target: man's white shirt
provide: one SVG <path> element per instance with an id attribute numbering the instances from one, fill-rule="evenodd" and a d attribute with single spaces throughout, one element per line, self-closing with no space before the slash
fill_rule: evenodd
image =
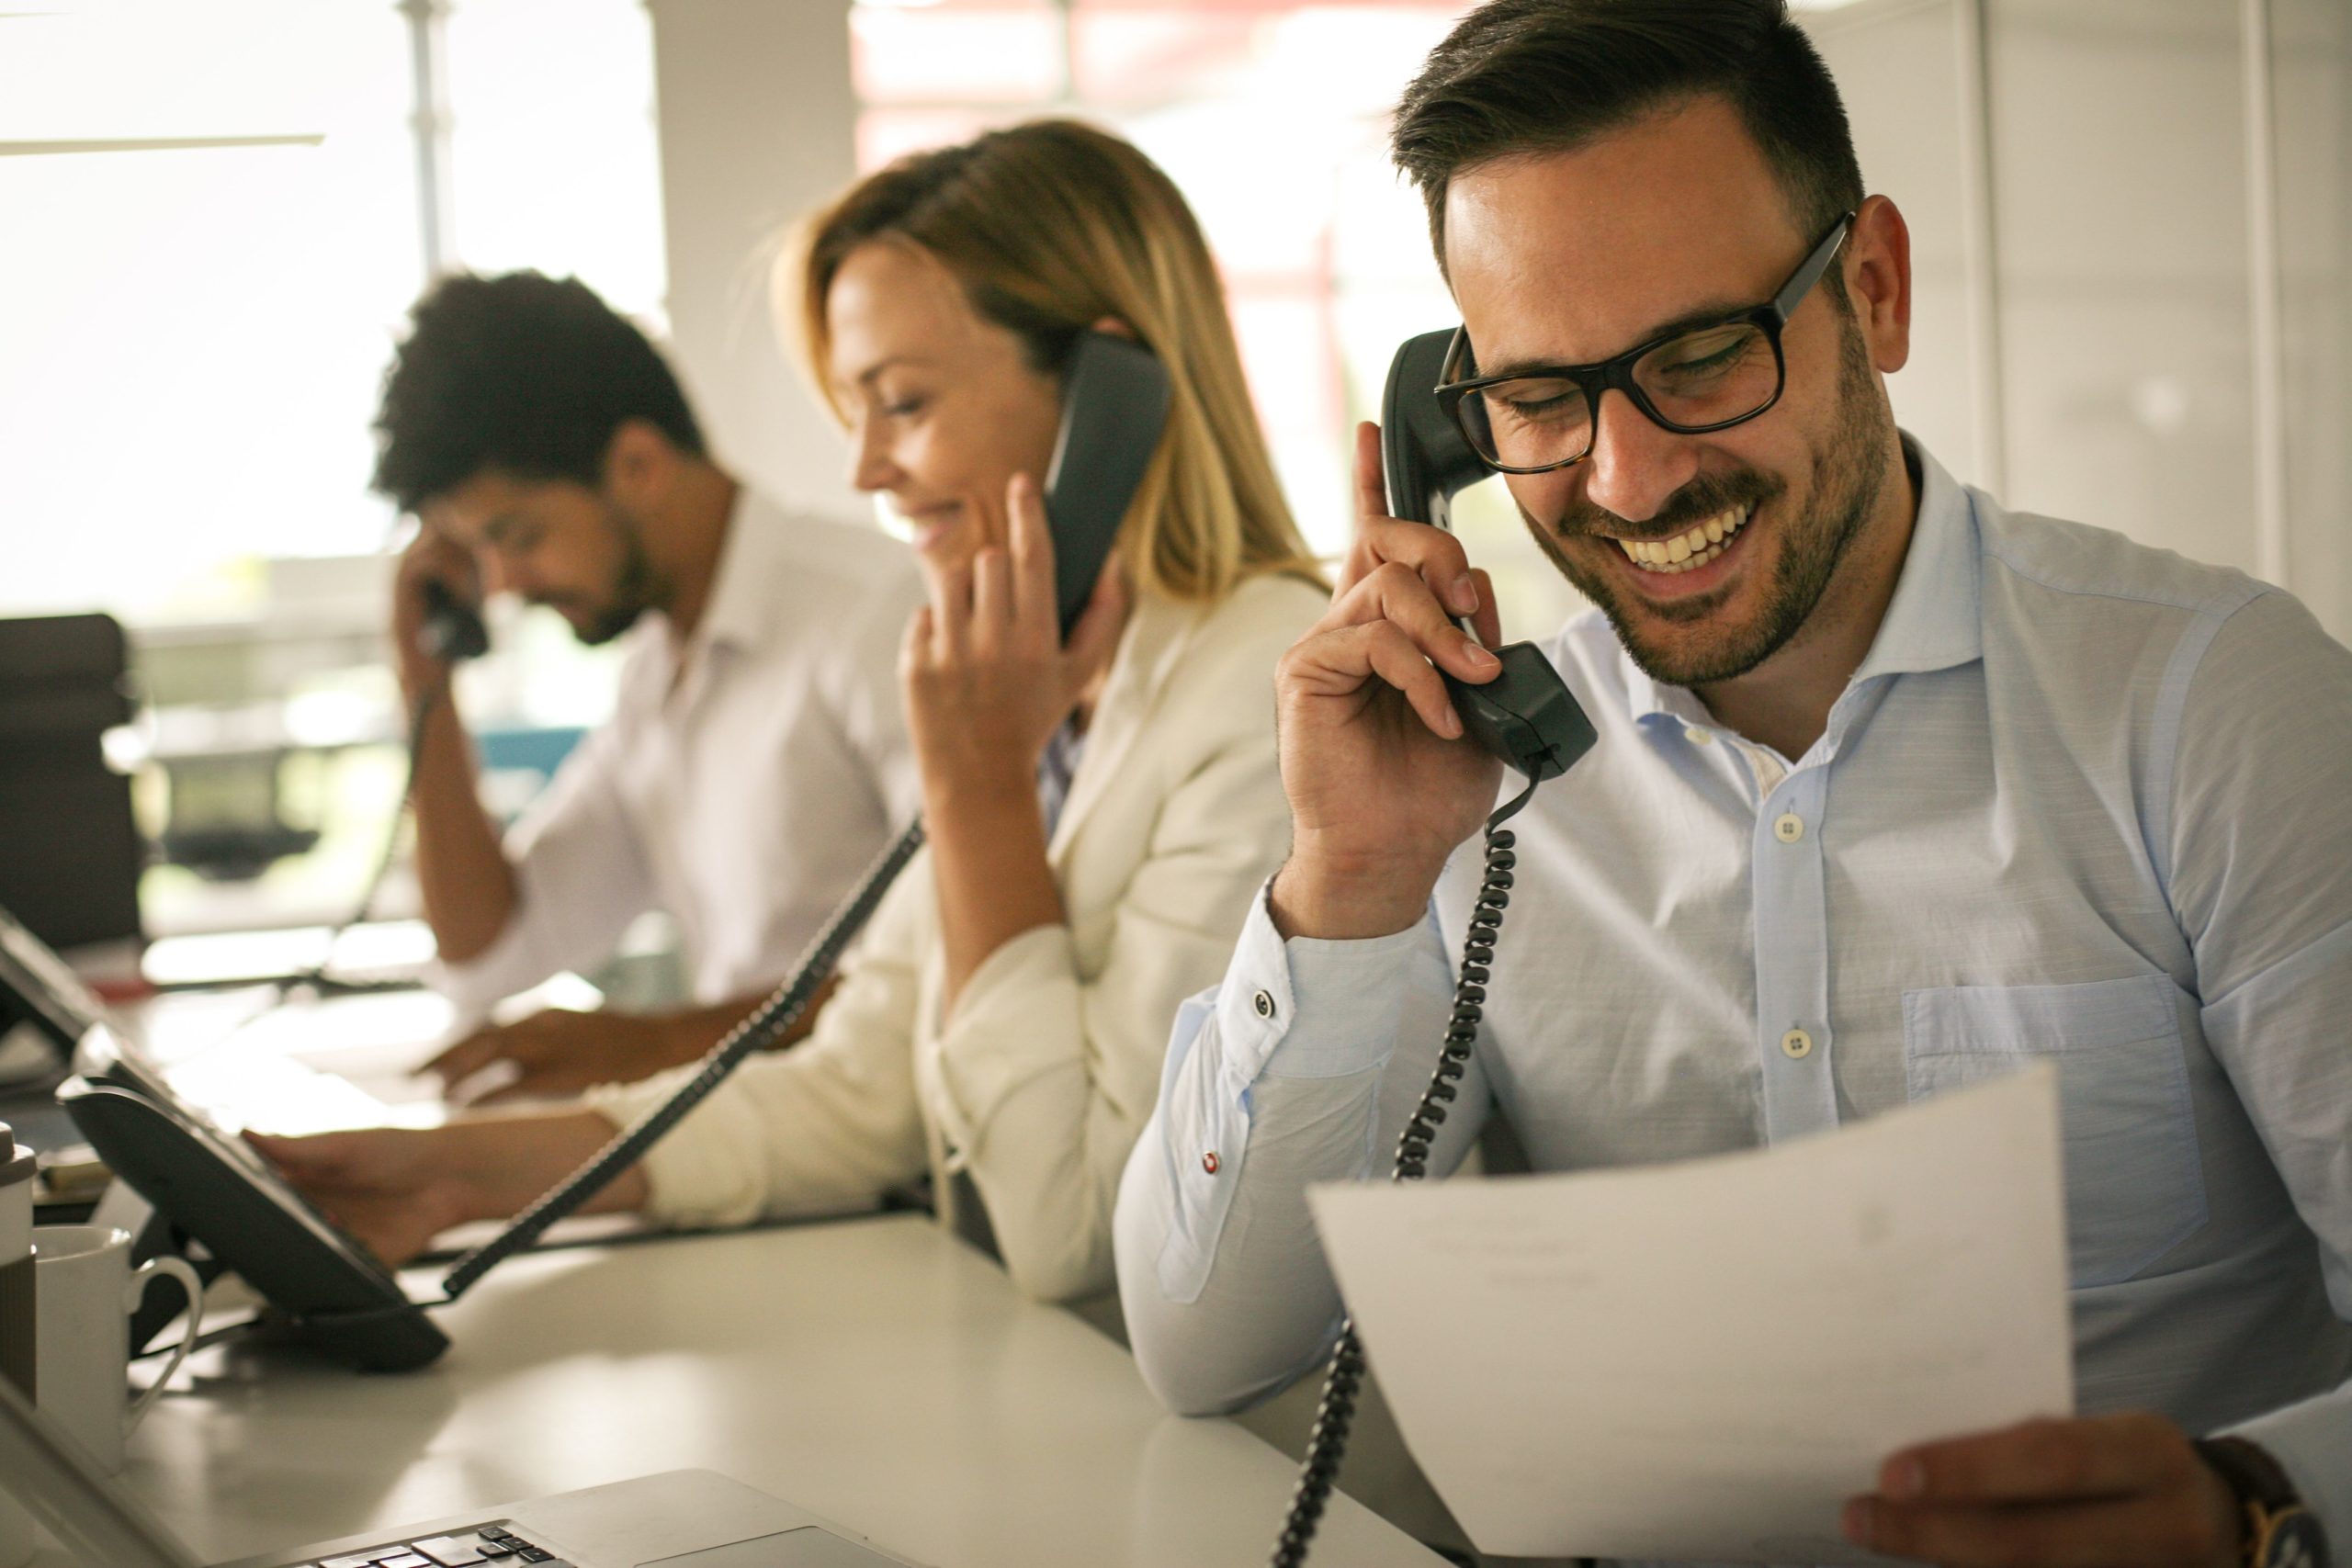
<path id="1" fill-rule="evenodd" d="M 2044 1057 L 2060 1067 L 2079 1407 L 2160 1409 L 2196 1433 L 2237 1424 L 2278 1454 L 2339 1543 L 2352 1535 L 2352 659 L 2288 595 L 2090 527 L 2006 513 L 1911 447 L 1921 478 L 1918 519 L 1897 592 L 1872 649 L 1805 756 L 1784 760 L 1719 726 L 1691 694 L 1643 675 L 1597 614 L 1570 622 L 1545 648 L 1600 733 L 1595 750 L 1513 820 L 1519 865 L 1492 971 L 1478 1052 L 1430 1166 L 1456 1167 L 1491 1106 L 1503 1111 L 1538 1170 L 1679 1159 L 1806 1135 Z M 1400 1126 L 1433 1066 L 1483 854 L 1476 839 L 1455 852 L 1419 928 L 1370 942 L 1283 941 L 1260 898 L 1221 987 L 1187 1003 L 1175 1025 L 1158 1107 L 1127 1167 L 1115 1224 L 1125 1319 L 1146 1378 L 1178 1409 L 1228 1409 L 1281 1386 L 1327 1352 L 1340 1310 L 1301 1193 L 1308 1181 L 1385 1176 Z"/>
<path id="2" fill-rule="evenodd" d="M 676 919 L 694 1000 L 708 1004 L 774 987 L 873 858 L 918 809 L 920 795 L 895 669 L 905 629 L 924 592 L 908 547 L 873 529 L 787 515 L 747 489 L 740 490 L 707 608 L 695 635 L 684 640 L 658 610 L 629 630 L 613 716 L 584 738 L 505 839 L 521 898 L 494 944 L 469 964 L 442 965 L 436 981 L 464 1009 L 479 1010 L 562 970 L 591 967 L 611 955 L 630 921 L 648 909 L 664 910 Z"/>

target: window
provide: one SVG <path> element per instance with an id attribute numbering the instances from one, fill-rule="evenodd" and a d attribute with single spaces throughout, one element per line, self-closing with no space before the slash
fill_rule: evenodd
<path id="1" fill-rule="evenodd" d="M 441 264 L 574 273 L 658 331 L 663 276 L 649 19 L 636 0 L 459 0 L 439 6 L 220 0 L 203 6 L 125 3 L 0 19 L 0 193 L 12 237 L 0 250 L 0 452 L 10 534 L 42 540 L 0 576 L 0 614 L 104 607 L 134 623 L 254 615 L 266 608 L 267 560 L 380 552 L 395 520 L 365 489 L 374 453 L 368 426 L 393 339 L 430 274 L 419 127 L 413 13 L 429 11 L 447 75 L 449 116 L 435 239 Z"/>
<path id="2" fill-rule="evenodd" d="M 1074 112 L 1121 131 L 1167 169 L 1199 215 L 1226 280 L 1245 365 L 1285 490 L 1313 547 L 1336 556 L 1352 534 L 1352 425 L 1375 415 L 1389 358 L 1402 339 L 1456 319 L 1430 255 L 1420 200 L 1388 164 L 1385 138 L 1395 96 L 1465 6 L 1420 0 L 1347 4 L 1223 0 L 1182 5 L 1147 0 L 943 0 L 928 5 L 862 0 L 851 13 L 862 167 L 1040 113 Z M 1495 573 L 1510 636 L 1538 635 L 1556 626 L 1575 597 L 1526 536 L 1498 483 L 1468 493 L 1456 519 L 1476 560 Z"/>
<path id="3" fill-rule="evenodd" d="M 0 509 L 10 557 L 0 580 L 0 615 L 104 608 L 133 626 L 154 759 L 137 782 L 144 828 L 171 848 L 216 818 L 277 852 L 315 832 L 318 848 L 253 869 L 222 863 L 153 867 L 141 891 L 150 931 L 339 919 L 347 912 L 399 808 L 401 718 L 380 653 L 394 514 L 368 491 L 379 384 L 410 305 L 439 267 L 573 273 L 659 335 L 665 281 L 650 18 L 639 0 L 223 0 L 199 6 L 148 0 L 62 4 L 0 18 Z M 464 671 L 469 718 L 526 733 L 594 721 L 608 705 L 614 650 L 583 650 L 548 616 L 503 626 L 497 656 Z"/>

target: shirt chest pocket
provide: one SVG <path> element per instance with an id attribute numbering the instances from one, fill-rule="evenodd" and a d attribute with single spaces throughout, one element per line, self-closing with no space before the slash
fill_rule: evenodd
<path id="1" fill-rule="evenodd" d="M 2013 1071 L 2034 1060 L 2051 1060 L 2059 1068 L 2064 1168 L 2072 1285 L 2077 1289 L 2121 1281 L 2142 1271 L 2199 1228 L 2207 1217 L 2201 1162 L 2173 983 L 2157 975 L 2067 986 L 1941 987 L 1906 991 L 1903 998 L 1907 1093 L 1914 1101 Z"/>

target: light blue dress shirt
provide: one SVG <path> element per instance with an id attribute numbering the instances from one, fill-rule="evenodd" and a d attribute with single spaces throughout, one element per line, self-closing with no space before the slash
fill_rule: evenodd
<path id="1" fill-rule="evenodd" d="M 1807 754 L 1787 761 L 1717 725 L 1690 693 L 1643 676 L 1597 614 L 1570 622 L 1545 648 L 1600 733 L 1596 749 L 1516 819 L 1519 863 L 1475 1064 L 1431 1165 L 1454 1168 L 1491 1105 L 1506 1113 L 1537 1170 L 1681 1159 L 1803 1136 L 2045 1058 L 2059 1067 L 2079 1409 L 2158 1409 L 2196 1434 L 2237 1426 L 2278 1454 L 2345 1554 L 2352 1551 L 2352 660 L 2288 594 L 2086 526 L 2005 512 L 1914 447 L 1920 510 L 1897 591 L 1872 648 Z M 1187 1003 L 1175 1026 L 1159 1106 L 1126 1169 L 1116 1225 L 1125 1321 L 1146 1378 L 1178 1409 L 1229 1409 L 1290 1381 L 1326 1354 L 1340 1309 L 1301 1196 L 1308 1181 L 1386 1175 L 1397 1131 L 1434 1063 L 1481 853 L 1476 839 L 1455 853 L 1419 929 L 1366 942 L 1282 941 L 1260 900 L 1221 988 Z"/>

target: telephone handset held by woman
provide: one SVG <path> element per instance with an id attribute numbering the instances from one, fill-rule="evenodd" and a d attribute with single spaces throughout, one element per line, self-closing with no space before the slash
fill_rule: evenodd
<path id="1" fill-rule="evenodd" d="M 1489 473 L 1434 397 L 1453 332 L 1446 329 L 1418 335 L 1400 345 L 1392 362 L 1385 392 L 1382 427 L 1383 457 L 1390 513 L 1396 518 L 1428 523 L 1451 531 L 1450 508 L 1453 494 Z M 1532 643 L 1519 642 L 1492 650 L 1502 663 L 1502 672 L 1489 682 L 1472 685 L 1441 671 L 1468 737 L 1536 784 L 1562 773 L 1595 743 L 1596 734 L 1589 719 L 1543 653 Z"/>
<path id="2" fill-rule="evenodd" d="M 1091 330 L 1080 337 L 1064 380 L 1061 423 L 1043 489 L 1055 556 L 1060 633 L 1065 642 L 1091 595 L 1123 520 L 1159 447 L 1173 394 L 1168 371 L 1150 352 L 1134 341 Z"/>

